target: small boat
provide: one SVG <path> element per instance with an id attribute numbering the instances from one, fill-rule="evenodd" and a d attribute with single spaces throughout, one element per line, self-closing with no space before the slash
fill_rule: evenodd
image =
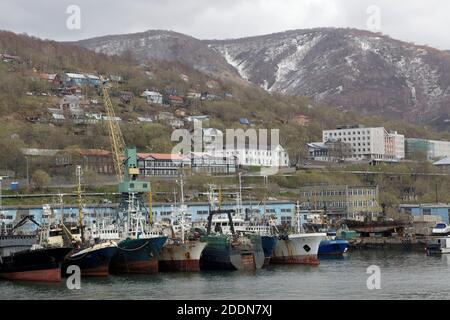
<path id="1" fill-rule="evenodd" d="M 444 254 L 450 254 L 450 237 L 446 237 L 444 238 L 440 238 L 433 242 L 428 243 L 426 247 L 426 251 L 429 255 Z"/>
<path id="2" fill-rule="evenodd" d="M 450 235 L 450 225 L 448 225 L 444 223 L 438 223 L 432 230 L 433 235 L 446 236 Z"/>
<path id="3" fill-rule="evenodd" d="M 345 240 L 333 239 L 328 239 L 326 240 L 321 240 L 319 248 L 319 253 L 318 251 L 319 256 L 337 256 L 344 255 L 348 250 L 349 246 L 349 242 Z"/>

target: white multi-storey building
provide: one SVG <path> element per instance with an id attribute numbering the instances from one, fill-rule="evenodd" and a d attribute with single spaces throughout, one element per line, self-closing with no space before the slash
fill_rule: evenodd
<path id="1" fill-rule="evenodd" d="M 225 155 L 229 157 L 236 157 L 239 166 L 251 166 L 274 167 L 289 167 L 289 155 L 281 145 L 277 145 L 269 149 L 258 148 L 257 146 L 249 146 L 241 148 L 232 149 L 228 149 L 224 150 Z"/>
<path id="2" fill-rule="evenodd" d="M 352 151 L 352 157 L 346 160 L 358 161 L 363 160 L 386 161 L 398 161 L 405 158 L 404 136 L 394 132 L 389 133 L 383 127 L 373 128 L 366 128 L 362 126 L 343 126 L 338 128 L 335 130 L 327 130 L 323 131 L 323 142 L 332 141 L 339 141 L 350 144 Z"/>

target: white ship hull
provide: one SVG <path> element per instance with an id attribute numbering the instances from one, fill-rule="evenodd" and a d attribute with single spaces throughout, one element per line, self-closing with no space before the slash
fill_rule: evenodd
<path id="1" fill-rule="evenodd" d="M 199 261 L 204 248 L 205 248 L 208 243 L 195 240 L 193 241 L 187 241 L 184 243 L 167 243 L 163 248 L 160 255 L 159 262 L 159 267 L 161 271 L 184 271 L 188 272 L 195 271 L 200 271 Z"/>
<path id="2" fill-rule="evenodd" d="M 319 265 L 318 252 L 321 241 L 326 238 L 326 234 L 318 233 L 313 234 L 295 234 L 289 235 L 288 239 L 282 239 L 277 241 L 271 260 L 271 264 L 298 264 Z"/>

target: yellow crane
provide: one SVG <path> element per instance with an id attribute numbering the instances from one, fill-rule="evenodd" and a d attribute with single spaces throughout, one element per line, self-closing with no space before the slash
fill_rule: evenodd
<path id="1" fill-rule="evenodd" d="M 116 117 L 113 105 L 107 87 L 106 82 L 102 77 L 101 86 L 103 97 L 104 104 L 106 112 L 108 119 L 107 123 L 110 142 L 114 166 L 117 178 L 119 183 L 123 182 L 124 178 L 124 169 L 122 163 L 122 158 L 125 152 L 125 144 L 123 136 L 118 121 L 116 121 Z"/>

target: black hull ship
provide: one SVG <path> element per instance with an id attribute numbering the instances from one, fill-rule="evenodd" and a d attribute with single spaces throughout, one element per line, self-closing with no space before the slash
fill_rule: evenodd
<path id="1" fill-rule="evenodd" d="M 11 255 L 0 258 L 0 278 L 12 280 L 32 281 L 55 282 L 61 281 L 61 265 L 66 256 L 73 249 L 69 247 L 63 247 L 61 248 L 33 249 L 12 253 Z"/>

